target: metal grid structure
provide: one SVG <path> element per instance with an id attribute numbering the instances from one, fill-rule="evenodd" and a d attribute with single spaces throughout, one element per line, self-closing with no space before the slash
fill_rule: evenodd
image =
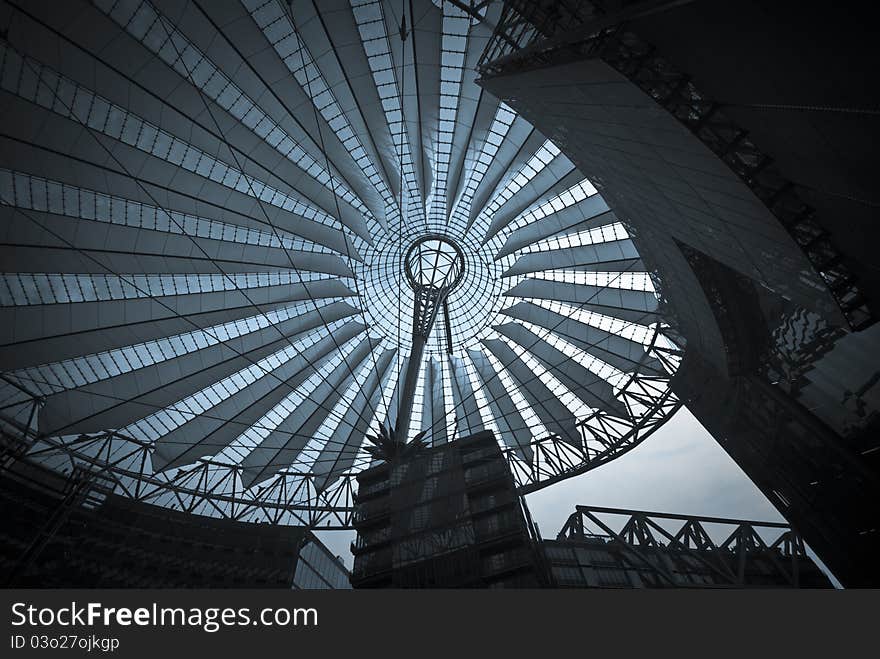
<path id="1" fill-rule="evenodd" d="M 830 586 L 809 558 L 802 540 L 787 524 L 701 516 L 692 516 L 578 505 L 557 536 L 558 541 L 592 544 L 596 547 L 613 547 L 626 567 L 638 571 L 642 580 L 659 587 L 704 586 L 714 587 L 779 586 Z M 756 568 L 761 581 L 754 582 Z M 689 583 L 689 574 L 695 575 L 696 580 Z M 810 585 L 800 581 L 805 575 Z M 801 574 L 809 567 L 809 575 Z"/>
<path id="2" fill-rule="evenodd" d="M 3 433 L 15 452 L 64 472 L 84 463 L 109 475 L 119 494 L 194 513 L 252 521 L 340 528 L 351 527 L 353 476 L 369 464 L 363 437 L 393 408 L 408 363 L 413 299 L 405 283 L 403 257 L 410 244 L 427 234 L 443 234 L 462 248 L 466 272 L 427 342 L 416 389 L 413 423 L 434 445 L 487 428 L 498 436 L 520 487 L 527 492 L 606 462 L 640 442 L 678 408 L 667 384 L 680 359 L 679 349 L 662 319 L 652 280 L 621 223 L 574 165 L 520 116 L 476 86 L 474 69 L 501 5 L 351 0 L 345 11 L 324 11 L 320 4 L 255 0 L 177 5 L 137 0 L 78 1 L 55 13 L 3 0 L 0 87 L 7 118 L 0 165 L 5 271 L 0 277 L 0 409 Z"/>

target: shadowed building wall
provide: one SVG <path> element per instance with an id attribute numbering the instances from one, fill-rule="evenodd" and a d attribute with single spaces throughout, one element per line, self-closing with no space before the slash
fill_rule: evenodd
<path id="1" fill-rule="evenodd" d="M 407 457 L 380 464 L 360 473 L 355 521 L 358 537 L 352 548 L 355 555 L 351 584 L 356 588 L 405 587 L 537 587 L 543 583 L 535 549 L 510 470 L 492 432 L 485 431 Z"/>
<path id="2" fill-rule="evenodd" d="M 0 474 L 0 500 L 5 515 L 0 537 L 0 579 L 8 586 L 50 588 L 348 588 L 348 571 L 306 528 L 281 525 L 249 523 L 203 516 L 144 503 L 109 494 L 101 477 L 80 469 L 68 478 L 19 460 Z"/>

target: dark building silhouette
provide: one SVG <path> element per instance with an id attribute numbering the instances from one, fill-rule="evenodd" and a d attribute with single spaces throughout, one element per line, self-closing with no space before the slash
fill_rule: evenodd
<path id="1" fill-rule="evenodd" d="M 792 588 L 832 588 L 829 580 L 807 554 L 803 542 L 787 525 L 772 523 L 709 517 L 701 517 L 587 506 L 578 506 L 555 539 L 542 541 L 542 548 L 554 587 L 565 588 Z"/>
<path id="2" fill-rule="evenodd" d="M 570 3 L 508 1 L 480 65 L 482 88 L 499 96 L 553 139 L 593 182 L 631 234 L 641 256 L 662 283 L 663 312 L 688 345 L 672 389 L 847 586 L 880 585 L 875 558 L 880 547 L 878 411 L 880 407 L 880 343 L 875 256 L 877 196 L 871 147 L 878 137 L 876 85 L 872 81 L 868 18 L 856 7 L 833 13 L 791 2 L 767 3 L 584 2 Z"/>
<path id="3" fill-rule="evenodd" d="M 17 461 L 0 475 L 0 499 L 4 517 L 0 535 L 0 579 L 6 587 L 79 588 L 348 588 L 348 571 L 315 536 L 302 527 L 249 523 L 218 519 L 143 503 L 111 494 L 103 477 L 80 467 L 67 477 L 23 461 Z"/>
<path id="4" fill-rule="evenodd" d="M 545 582 L 538 564 L 529 523 L 523 511 L 510 470 L 493 434 L 487 431 L 367 469 L 358 476 L 359 489 L 354 523 L 359 536 L 351 548 L 355 556 L 351 580 L 355 588 L 396 587 L 536 587 Z"/>

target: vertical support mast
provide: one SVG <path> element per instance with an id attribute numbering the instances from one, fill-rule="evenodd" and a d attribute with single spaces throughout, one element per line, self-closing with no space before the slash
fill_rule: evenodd
<path id="1" fill-rule="evenodd" d="M 414 294 L 412 345 L 399 400 L 395 430 L 396 435 L 402 442 L 407 440 L 410 425 L 415 392 L 425 346 L 435 323 L 439 309 L 445 305 L 449 293 L 460 284 L 464 274 L 464 255 L 460 247 L 445 236 L 438 234 L 428 234 L 414 242 L 407 251 L 404 260 L 405 274 Z M 447 322 L 447 332 L 450 338 L 447 348 L 451 350 L 451 329 Z"/>

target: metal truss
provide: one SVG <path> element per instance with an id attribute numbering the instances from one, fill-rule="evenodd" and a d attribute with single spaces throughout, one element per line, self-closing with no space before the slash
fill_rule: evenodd
<path id="1" fill-rule="evenodd" d="M 584 0 L 568 0 L 564 3 L 547 0 L 505 0 L 500 17 L 492 36 L 478 62 L 477 68 L 483 73 L 500 71 L 512 57 L 520 58 L 523 49 L 543 43 L 557 33 L 580 27 L 584 22 L 584 16 L 591 12 L 592 4 Z"/>
<path id="2" fill-rule="evenodd" d="M 749 131 L 739 126 L 723 113 L 724 104 L 716 102 L 695 87 L 687 74 L 678 70 L 658 53 L 655 48 L 627 29 L 625 20 L 663 8 L 663 2 L 631 2 L 629 9 L 612 14 L 603 11 L 599 2 L 580 2 L 578 6 L 584 15 L 577 18 L 575 9 L 556 17 L 541 10 L 542 4 L 507 0 L 501 18 L 478 66 L 483 78 L 505 75 L 588 57 L 602 59 L 646 93 L 684 125 L 724 162 L 764 203 L 797 244 L 826 285 L 852 330 L 862 330 L 877 321 L 876 311 L 870 308 L 857 280 L 817 218 L 815 209 L 804 202 L 797 193 L 795 184 L 773 165 L 773 158 L 762 151 L 749 137 Z"/>
<path id="3" fill-rule="evenodd" d="M 97 346 L 114 346 L 110 351 L 80 355 L 77 347 L 68 342 L 77 340 L 74 332 L 64 332 L 56 336 L 49 345 L 43 342 L 50 337 L 34 336 L 23 340 L 29 344 L 27 358 L 21 357 L 21 368 L 9 372 L 9 378 L 3 376 L 2 399 L 0 400 L 0 457 L 4 465 L 27 460 L 54 470 L 63 475 L 82 467 L 111 478 L 115 493 L 139 501 L 206 516 L 279 524 L 304 525 L 312 528 L 352 528 L 354 476 L 370 459 L 358 451 L 367 430 L 361 417 L 369 417 L 374 408 L 381 408 L 378 401 L 385 397 L 387 383 L 391 382 L 390 357 L 401 348 L 399 330 L 401 327 L 399 286 L 394 283 L 396 268 L 400 266 L 396 250 L 388 250 L 387 254 L 394 254 L 393 268 L 391 269 L 391 261 L 378 261 L 375 270 L 379 274 L 365 286 L 364 291 L 376 291 L 375 313 L 362 313 L 364 325 L 382 326 L 388 331 L 382 333 L 393 343 L 392 334 L 398 333 L 395 349 L 384 353 L 385 367 L 379 368 L 374 355 L 372 372 L 355 368 L 361 363 L 353 355 L 360 355 L 366 361 L 366 352 L 343 351 L 343 345 L 361 331 L 352 320 L 345 325 L 332 326 L 324 336 L 313 344 L 318 334 L 305 334 L 313 330 L 312 323 L 317 321 L 329 326 L 335 321 L 348 318 L 349 310 L 356 313 L 358 310 L 342 302 L 334 308 L 332 320 L 328 321 L 329 308 L 321 302 L 335 297 L 352 297 L 352 294 L 360 295 L 357 282 L 372 272 L 367 267 L 348 266 L 330 252 L 338 253 L 339 258 L 346 257 L 351 261 L 350 247 L 356 255 L 359 248 L 366 249 L 365 237 L 357 232 L 370 234 L 375 228 L 378 237 L 380 225 L 368 222 L 365 229 L 352 219 L 352 226 L 341 222 L 338 228 L 325 235 L 323 222 L 333 220 L 331 223 L 336 226 L 336 220 L 323 212 L 328 190 L 356 209 L 360 208 L 360 201 L 346 186 L 334 182 L 332 157 L 317 142 L 304 151 L 302 156 L 291 157 L 289 165 L 307 169 L 312 180 L 294 206 L 304 212 L 304 207 L 314 203 L 314 210 L 320 214 L 302 218 L 308 221 L 299 230 L 303 235 L 281 233 L 268 216 L 256 219 L 262 228 L 242 235 L 237 228 L 232 238 L 224 238 L 222 247 L 218 246 L 217 258 L 205 252 L 191 232 L 167 211 L 144 186 L 145 181 L 135 176 L 126 164 L 128 157 L 115 161 L 119 169 L 116 174 L 137 185 L 150 203 L 113 197 L 113 207 L 124 202 L 127 208 L 137 209 L 132 212 L 139 216 L 157 218 L 161 216 L 173 217 L 171 223 L 164 225 L 158 221 L 146 221 L 138 226 L 145 231 L 160 231 L 168 235 L 167 239 L 175 243 L 174 254 L 179 247 L 182 254 L 190 251 L 195 244 L 201 254 L 199 269 L 211 267 L 210 281 L 201 279 L 204 273 L 192 273 L 192 259 L 173 255 L 130 251 L 125 240 L 117 239 L 114 234 L 125 232 L 127 234 L 134 226 L 121 224 L 108 207 L 97 213 L 99 190 L 69 185 L 70 190 L 75 190 L 75 204 L 60 204 L 63 215 L 76 222 L 86 220 L 90 226 L 81 226 L 77 240 L 83 239 L 83 244 L 101 240 L 104 247 L 113 247 L 119 267 L 112 268 L 93 257 L 87 257 L 104 273 L 101 280 L 93 278 L 93 274 L 81 275 L 74 273 L 76 284 L 89 292 L 88 302 L 104 303 L 116 300 L 108 284 L 106 291 L 99 294 L 98 289 L 111 280 L 126 287 L 124 293 L 128 309 L 131 304 L 140 310 L 158 304 L 162 309 L 161 318 L 172 318 L 189 329 L 192 326 L 193 332 L 174 337 L 158 336 L 152 341 L 129 346 L 127 330 L 123 331 L 122 327 L 93 327 L 89 320 L 87 331 Z M 521 195 L 521 201 L 540 202 L 542 207 L 558 211 L 553 201 L 560 198 L 564 192 L 552 199 L 547 199 L 551 189 L 548 181 L 557 175 L 553 169 L 540 174 L 560 152 L 547 146 L 538 147 L 539 141 L 532 139 L 532 128 L 524 121 L 516 121 L 515 114 L 487 96 L 475 96 L 476 87 L 446 95 L 479 99 L 477 106 L 471 108 L 475 122 L 465 133 L 461 133 L 467 153 L 474 153 L 474 159 L 465 159 L 456 171 L 450 174 L 450 181 L 461 179 L 459 187 L 469 191 L 455 202 L 453 212 L 441 226 L 445 236 L 433 236 L 451 242 L 446 232 L 462 243 L 469 255 L 479 255 L 480 259 L 487 266 L 470 270 L 472 276 L 462 282 L 464 288 L 457 291 L 470 304 L 462 305 L 462 313 L 446 309 L 444 288 L 416 290 L 414 334 L 423 343 L 443 303 L 446 348 L 448 353 L 452 352 L 453 340 L 462 338 L 461 324 L 467 324 L 474 333 L 481 322 L 487 326 L 500 312 L 504 268 L 512 265 L 515 251 L 536 243 L 527 236 L 521 239 L 527 241 L 503 257 L 495 258 L 507 230 L 514 231 L 515 218 L 511 216 L 505 225 L 493 228 L 485 242 L 478 242 L 476 233 L 467 233 L 490 228 L 483 226 L 484 214 L 494 212 L 487 206 L 480 208 L 474 195 L 484 176 L 489 190 L 492 177 L 503 175 L 501 169 L 509 169 L 512 176 L 514 166 L 518 169 L 514 178 L 524 179 L 517 189 L 528 185 L 526 192 L 513 192 L 513 187 L 505 187 L 504 192 Z M 571 415 L 565 418 L 565 429 L 571 432 L 564 439 L 553 435 L 531 443 L 531 433 L 522 423 L 506 427 L 522 430 L 530 446 L 518 446 L 506 452 L 520 488 L 526 492 L 601 464 L 617 457 L 646 437 L 654 429 L 677 408 L 676 400 L 668 390 L 668 378 L 656 362 L 636 364 L 637 357 L 622 357 L 624 376 L 615 371 L 615 375 L 627 381 L 624 387 L 620 383 L 599 382 L 604 376 L 597 376 L 597 387 L 601 385 L 601 394 L 591 400 L 606 403 L 617 415 L 595 412 L 585 419 Z M 501 421 L 502 415 L 522 420 L 516 405 L 507 405 L 500 416 L 492 406 L 496 401 L 484 388 L 480 403 L 484 407 L 478 409 L 478 399 L 474 385 L 480 387 L 473 369 L 467 369 L 464 341 L 461 358 L 450 354 L 450 360 L 435 370 L 435 360 L 429 361 L 431 373 L 440 373 L 432 380 L 425 380 L 433 394 L 420 400 L 430 400 L 430 414 L 433 421 L 435 408 L 437 418 L 448 416 L 448 423 L 455 419 L 469 434 L 494 420 Z M 176 139 L 175 154 L 178 149 L 192 149 L 191 154 L 204 154 L 197 157 L 202 164 L 212 162 L 212 167 L 226 166 L 229 176 L 239 176 L 233 172 L 242 171 L 240 162 L 224 164 L 193 144 L 174 136 L 189 131 L 192 123 L 205 132 L 211 145 L 225 145 L 235 161 L 239 158 L 233 145 L 222 135 L 217 122 L 213 128 L 201 120 L 178 113 L 172 123 L 161 129 L 136 113 L 142 109 L 117 106 L 139 138 L 131 146 L 158 159 L 155 162 L 161 172 L 175 172 L 184 165 L 171 158 L 171 150 L 160 147 L 166 140 Z M 237 396 L 253 384 L 252 375 L 267 379 L 260 383 L 260 388 L 271 380 L 278 380 L 272 384 L 273 394 L 286 390 L 295 372 L 300 382 L 294 389 L 308 400 L 292 414 L 285 403 L 285 428 L 272 427 L 270 440 L 265 442 L 267 451 L 251 451 L 247 456 L 203 458 L 213 448 L 232 446 L 233 432 L 244 431 L 257 425 L 241 420 L 252 415 L 256 418 L 269 413 L 270 395 L 259 394 L 259 402 L 253 402 L 248 394 Z M 224 399 L 230 401 L 221 414 L 224 418 L 215 418 L 213 409 L 204 409 L 198 414 L 212 422 L 222 422 L 222 428 L 210 437 L 186 424 L 177 405 L 187 405 L 185 396 L 206 395 L 208 387 L 194 392 L 193 387 L 203 383 L 192 375 L 214 359 L 214 353 L 235 352 L 235 360 L 224 361 L 212 374 L 234 377 L 230 370 L 237 363 L 248 362 L 247 382 L 239 378 L 244 371 L 238 371 L 235 386 L 225 390 Z M 266 274 L 265 283 L 271 273 L 246 273 L 244 271 L 231 274 L 251 277 L 250 274 L 259 275 L 254 281 L 245 285 L 244 280 L 232 279 L 221 263 L 239 263 L 243 249 L 255 249 L 265 241 L 271 246 L 273 263 L 279 266 L 291 265 L 292 271 L 287 273 L 284 286 L 292 284 L 291 301 L 298 304 L 285 305 L 286 321 L 275 315 L 276 321 L 262 311 L 261 292 L 254 297 L 254 289 L 276 284 L 255 285 L 264 281 L 261 277 Z M 39 178 L 41 160 L 35 160 L 35 174 L 5 170 L 4 181 L 10 181 L 12 194 L 4 193 L 4 203 L 24 223 L 34 223 L 49 231 L 30 213 L 38 208 L 51 208 L 56 190 L 60 199 L 67 199 L 67 182 Z M 13 295 L 11 292 L 13 303 L 5 305 L 5 313 L 14 323 L 26 317 L 23 311 L 18 319 L 17 307 L 37 307 L 39 302 L 42 326 L 51 327 L 57 315 L 67 315 L 68 309 L 62 305 L 73 299 L 66 283 L 56 291 L 49 286 L 48 277 L 62 277 L 62 275 L 47 275 L 43 287 L 29 297 L 21 279 L 26 273 L 16 277 L 21 291 Z M 90 135 L 96 144 L 103 144 L 97 135 L 102 134 L 113 139 L 118 138 L 109 132 L 102 132 L 105 128 L 109 130 L 109 123 L 97 119 L 100 103 L 91 103 L 87 121 L 72 110 L 59 92 L 51 92 L 55 102 L 38 111 L 52 112 L 66 122 L 64 130 L 70 136 Z M 224 309 L 224 323 L 215 327 L 202 327 L 194 319 L 198 314 L 180 312 L 194 309 L 189 303 L 200 298 L 185 298 L 188 301 L 177 306 L 177 298 L 184 295 L 215 295 L 214 287 L 222 284 L 224 290 L 236 290 L 242 305 Z M 383 96 L 383 107 L 390 108 L 392 103 L 405 102 L 405 111 L 421 122 L 418 98 L 378 82 L 386 75 L 384 60 L 391 57 L 390 50 L 367 58 L 365 63 L 373 73 L 373 80 L 388 96 Z M 453 75 L 460 78 L 465 61 L 472 61 L 471 56 L 477 54 L 466 46 L 457 46 L 462 41 L 459 32 L 465 32 L 472 21 L 456 15 L 450 24 L 458 25 L 454 30 L 451 26 L 440 27 L 440 37 L 449 37 L 445 52 L 461 55 L 461 66 L 441 64 L 438 70 L 443 81 Z M 375 154 L 379 161 L 370 164 L 371 156 L 355 161 L 382 197 L 384 195 L 385 207 L 395 206 L 393 195 L 390 196 L 378 173 L 373 177 L 368 171 L 372 165 L 377 173 L 384 166 L 405 168 L 404 147 L 411 148 L 417 161 L 432 154 L 418 154 L 406 135 L 400 133 L 401 151 L 398 162 L 382 162 L 388 154 Z M 298 353 L 295 361 L 286 346 L 284 367 L 268 368 L 263 360 L 253 361 L 254 350 L 239 352 L 237 341 L 260 343 L 262 347 L 269 347 L 265 340 L 282 340 Z M 398 372 L 397 382 L 391 385 L 395 392 L 392 401 L 410 412 L 422 360 L 417 357 L 416 350 L 410 351 L 410 365 L 405 376 Z M 283 39 L 298 43 L 304 71 L 314 66 L 320 78 L 304 82 L 299 72 L 290 70 L 311 98 L 310 83 L 324 78 L 316 64 L 307 64 L 308 49 L 297 35 L 296 27 L 286 14 L 278 18 L 282 22 L 260 27 L 274 44 L 278 27 L 287 26 L 291 33 Z M 140 384 L 138 369 L 149 365 L 175 379 L 163 382 L 161 405 L 142 405 L 146 395 Z M 549 399 L 537 400 L 538 394 L 544 395 L 549 391 L 539 376 L 523 367 L 522 378 L 504 379 L 512 385 L 499 384 L 500 372 L 491 367 L 493 382 L 501 393 L 504 386 L 513 386 L 535 394 L 536 404 L 543 410 Z M 296 109 L 284 108 L 298 123 L 305 117 L 299 116 L 301 110 L 311 115 L 307 121 L 348 122 L 341 105 L 334 99 L 330 105 L 312 108 L 308 104 Z M 69 408 L 68 401 L 83 395 L 93 394 L 94 409 L 113 410 L 113 421 L 99 421 L 99 416 L 71 419 L 70 411 L 77 407 L 73 402 Z M 8 92 L 14 88 L 17 99 L 40 106 L 30 87 L 22 83 L 28 77 L 6 68 Z M 56 85 L 57 73 L 38 61 L 39 58 L 28 56 L 22 60 L 23 52 L 19 53 L 7 39 L 1 45 L 16 56 L 33 73 L 38 70 L 53 83 L 49 87 L 62 89 Z M 211 216 L 214 210 L 207 213 L 205 217 L 190 216 L 200 232 L 208 231 L 212 235 L 221 228 L 221 235 L 238 226 L 235 222 L 222 221 Z M 194 93 L 198 94 L 207 109 L 207 86 L 200 84 L 185 67 L 179 52 L 170 69 L 165 72 L 173 77 L 181 73 L 192 84 Z M 126 38 L 127 48 L 147 47 L 159 61 L 162 59 L 154 43 L 138 33 L 129 22 L 120 22 L 117 27 L 135 37 L 134 40 Z M 269 189 L 267 182 L 258 196 L 253 184 L 240 177 L 233 187 L 231 178 L 226 183 L 214 182 L 245 196 L 242 199 L 260 198 Z M 487 15 L 487 0 L 465 0 L 453 4 L 475 21 Z M 321 276 L 320 281 L 304 280 L 287 251 L 303 252 L 303 258 L 317 268 L 313 273 Z M 148 273 L 149 281 L 146 285 L 128 281 L 128 275 L 141 277 L 142 256 L 149 256 L 147 260 L 160 259 L 159 272 Z M 593 192 L 586 192 L 583 183 L 568 187 L 585 195 L 583 199 L 569 192 L 571 202 L 565 202 L 562 211 L 573 218 L 580 210 L 572 207 L 594 193 Z M 37 17 L 25 21 L 30 27 L 25 32 L 16 33 L 22 44 L 50 27 Z M 406 246 L 408 240 L 414 240 L 423 233 L 421 225 L 403 228 L 397 237 L 398 247 Z M 49 146 L 30 139 L 21 143 L 35 158 L 49 157 Z M 169 35 L 174 29 L 167 18 L 161 18 L 159 11 L 144 4 L 138 16 L 155 15 L 157 28 L 164 26 Z M 174 424 L 156 423 L 156 435 L 144 429 L 156 420 L 142 415 L 149 411 L 153 414 L 168 413 L 174 417 Z M 101 89 L 93 89 L 65 77 L 65 85 L 75 85 L 84 98 L 100 98 Z M 584 211 L 597 218 L 607 210 L 598 197 L 586 203 Z M 329 369 L 320 372 L 327 377 L 313 389 L 314 378 L 330 353 L 336 364 L 328 376 Z M 544 340 L 531 346 L 517 342 L 518 361 L 536 345 L 545 351 L 556 350 Z M 106 64 L 97 53 L 90 53 L 88 48 L 65 36 L 65 47 L 80 49 L 103 66 Z M 389 110 L 377 116 L 382 131 L 394 123 L 393 118 L 398 111 Z M 86 254 L 77 241 L 62 240 L 67 255 Z M 553 265 L 553 255 L 558 250 L 543 247 L 541 271 Z M 509 139 L 517 149 L 511 149 L 509 155 L 498 156 L 499 162 L 495 162 L 499 144 Z M 114 79 L 118 77 L 121 85 L 141 84 L 118 70 L 113 69 Z M 343 395 L 355 390 L 349 389 L 349 380 L 354 379 L 354 386 L 358 389 L 353 402 L 350 399 L 336 408 Z M 205 55 L 204 64 L 217 74 L 217 80 L 227 75 Z M 123 325 L 140 326 L 154 323 L 153 314 L 144 314 L 143 319 Z M 582 344 L 578 349 L 583 355 L 592 354 L 592 348 L 601 353 L 601 347 L 597 347 L 597 341 L 585 347 Z M 357 136 L 346 141 L 346 150 L 362 150 Z M 412 179 L 404 187 L 411 187 L 418 194 L 419 176 L 407 174 L 405 178 Z M 414 55 L 403 56 L 402 70 L 416 66 Z M 242 91 L 241 101 L 256 111 L 263 110 Z M 348 279 L 350 270 L 354 276 L 354 291 L 333 278 Z M 230 44 L 234 43 L 235 33 L 218 29 L 218 34 Z M 451 146 L 456 130 L 443 131 L 443 143 Z M 133 366 L 123 350 L 129 349 L 144 366 Z M 117 398 L 117 393 L 129 390 L 121 382 L 133 384 L 131 391 L 138 395 Z M 315 157 L 305 152 L 323 153 L 324 166 L 306 159 Z M 503 165 L 498 172 L 481 171 L 482 164 Z M 528 161 L 521 163 L 515 153 L 535 152 Z M 101 391 L 85 392 L 82 377 Z M 329 439 L 317 432 L 319 421 L 332 435 Z M 211 354 L 198 352 L 204 349 L 200 343 L 209 338 Z M 269 172 L 273 169 L 255 160 L 252 164 L 262 171 Z M 300 439 L 315 440 L 315 446 L 297 446 Z M 541 169 L 526 169 L 527 163 L 541 161 Z M 51 427 L 50 419 L 63 420 L 68 425 Z M 251 12 L 258 24 L 266 11 Z M 174 304 L 163 301 L 165 297 L 172 297 L 172 289 L 165 286 L 172 281 Z M 373 22 L 364 28 L 364 34 L 370 33 L 379 23 Z M 553 409 L 566 415 L 565 406 L 560 401 Z M 568 174 L 563 175 L 563 179 L 575 171 L 567 164 L 560 165 Z M 206 209 L 224 210 L 222 205 L 207 203 Z M 188 42 L 182 31 L 172 41 Z M 236 339 L 220 339 L 234 329 Z M 39 204 L 30 190 L 40 188 Z M 372 119 L 363 125 L 371 133 L 374 127 Z M 544 421 L 553 422 L 553 413 L 546 411 Z M 453 416 L 446 404 L 451 392 Z M 246 318 L 239 316 L 252 310 L 259 313 Z M 461 262 L 464 262 L 462 248 L 455 247 Z M 583 265 L 571 265 L 577 272 L 592 272 L 591 270 L 579 270 Z M 423 228 L 434 230 L 435 222 L 425 223 Z M 193 9 L 209 18 L 209 13 L 202 8 Z M 257 74 L 256 62 L 245 62 Z M 349 406 L 341 419 L 337 418 L 340 409 Z M 541 0 L 544 7 L 556 4 L 550 0 Z M 637 375 L 630 377 L 630 367 L 636 366 Z M 250 323 L 258 319 L 260 329 L 254 329 Z M 567 0 L 566 6 L 580 5 L 575 0 Z M 394 244 L 394 236 L 389 236 L 385 246 Z M 397 313 L 380 314 L 383 310 L 397 309 Z M 350 20 L 344 19 L 347 29 L 354 29 Z M 659 346 L 653 350 L 656 360 L 661 350 Z M 637 291 L 647 298 L 652 296 L 648 291 Z M 52 159 L 68 157 L 59 153 L 51 156 Z M 315 308 L 303 314 L 305 304 Z M 242 465 L 232 464 L 238 457 L 242 457 Z M 478 317 L 479 322 L 469 323 L 472 315 Z M 476 39 L 471 41 L 482 49 L 482 42 Z M 346 58 L 336 55 L 339 66 Z M 506 437 L 505 441 L 516 442 L 517 437 Z M 274 3 L 266 6 L 267 11 L 274 11 Z M 140 437 L 156 437 L 156 440 L 145 441 Z M 275 441 L 285 447 L 276 451 Z M 250 390 L 257 397 L 259 386 Z M 498 196 L 499 203 L 511 197 Z M 202 177 L 198 170 L 186 170 Z M 315 290 L 320 282 L 323 294 Z M 656 319 L 652 311 L 645 318 Z M 78 308 L 68 312 L 78 316 Z M 7 64 L 13 61 L 12 55 L 7 56 Z M 366 37 L 349 35 L 362 41 Z M 336 214 L 340 215 L 340 206 L 336 204 Z M 397 396 L 397 390 L 402 389 L 404 395 Z M 552 432 L 563 426 L 558 422 Z M 38 369 L 27 373 L 22 372 L 24 369 Z M 566 236 L 576 224 L 565 230 Z M 439 187 L 437 199 L 443 198 Z M 400 360 L 395 363 L 395 370 L 399 369 Z M 579 432 L 572 431 L 578 422 Z M 571 16 L 577 16 L 579 12 L 572 10 Z M 104 126 L 100 131 L 92 124 Z M 207 313 L 208 307 L 197 307 Z M 353 232 L 350 237 L 343 227 Z M 542 328 L 552 333 L 553 327 Z M 319 476 L 310 471 L 323 471 Z M 216 455 L 232 455 L 235 451 Z M 190 195 L 181 189 L 184 198 Z M 284 210 L 288 207 L 281 205 L 276 208 Z M 636 259 L 632 259 L 631 267 L 636 265 Z M 654 320 L 640 321 L 646 325 Z M 472 84 L 468 76 L 466 87 Z M 312 98 L 317 103 L 318 92 Z M 675 370 L 671 367 L 665 370 L 670 373 Z M 115 30 L 108 22 L 106 28 Z M 457 122 L 457 125 L 465 126 L 467 123 Z M 309 377 L 307 388 L 303 382 Z M 546 299 L 532 294 L 535 299 Z M 224 381 L 213 382 L 212 387 Z M 324 279 L 323 274 L 334 276 Z M 669 363 L 675 362 L 672 354 Z M 642 340 L 629 342 L 641 344 Z M 32 392 L 20 385 L 34 389 Z M 441 57 L 444 62 L 451 58 Z M 301 351 L 302 346 L 311 346 Z M 57 372 L 48 367 L 57 367 Z M 37 420 L 43 417 L 42 425 Z M 387 401 L 381 403 L 387 407 Z"/>
<path id="4" fill-rule="evenodd" d="M 7 377 L 0 375 L 0 380 L 12 387 L 16 394 L 10 398 L 0 403 L 0 473 L 12 465 L 29 451 L 36 435 L 36 427 L 39 411 L 44 400 L 38 395 L 28 390 Z"/>
<path id="5" fill-rule="evenodd" d="M 347 471 L 325 489 L 318 486 L 322 476 L 293 470 L 283 471 L 262 485 L 248 488 L 243 485 L 244 467 L 205 459 L 181 468 L 155 473 L 151 464 L 152 444 L 112 431 L 76 437 L 52 437 L 39 434 L 34 424 L 43 399 L 22 389 L 22 397 L 0 412 L 0 431 L 7 460 L 30 459 L 64 474 L 82 468 L 100 473 L 112 482 L 114 493 L 134 500 L 191 513 L 244 521 L 335 529 L 352 529 L 357 470 Z M 642 373 L 639 367 L 618 394 L 629 412 L 627 419 L 597 412 L 579 423 L 583 443 L 576 447 L 553 435 L 533 443 L 535 455 L 530 465 L 515 455 L 515 448 L 503 449 L 520 493 L 525 494 L 606 463 L 638 445 L 672 415 L 680 405 L 668 386 L 668 377 Z M 669 335 L 669 329 L 657 327 L 643 359 L 658 359 L 669 372 L 673 372 L 680 350 L 658 345 L 660 337 Z M 30 419 L 30 426 L 19 420 Z"/>
<path id="6" fill-rule="evenodd" d="M 18 459 L 37 462 L 64 474 L 79 469 L 100 472 L 112 483 L 114 493 L 134 500 L 195 514 L 253 522 L 302 526 L 313 528 L 347 529 L 352 527 L 354 473 L 345 473 L 328 488 L 321 490 L 316 484 L 321 478 L 313 473 L 282 472 L 262 486 L 251 488 L 243 487 L 243 466 L 224 464 L 206 459 L 170 472 L 153 473 L 151 463 L 152 445 L 112 432 L 83 436 L 68 441 L 55 437 L 32 437 L 18 441 L 6 423 L 0 423 L 4 445 L 27 442 L 31 450 L 25 455 L 19 454 Z"/>
<path id="7" fill-rule="evenodd" d="M 668 373 L 675 373 L 682 351 L 676 345 L 683 345 L 682 339 L 670 327 L 662 327 L 657 324 L 641 363 L 617 395 L 626 408 L 627 417 L 616 416 L 606 411 L 597 410 L 577 424 L 583 442 L 577 447 L 555 434 L 531 443 L 535 458 L 528 464 L 518 454 L 515 446 L 503 450 L 520 493 L 525 494 L 541 489 L 551 484 L 593 469 L 619 457 L 639 444 L 668 420 L 682 405 L 669 386 L 669 377 L 642 367 L 652 360 L 658 360 Z M 676 340 L 670 348 L 663 339 L 671 340 Z"/>
<path id="8" fill-rule="evenodd" d="M 113 492 L 115 484 L 103 470 L 98 470 L 85 466 L 77 465 L 63 482 L 60 491 L 52 491 L 51 494 L 59 499 L 57 506 L 53 508 L 48 516 L 42 520 L 37 532 L 21 554 L 8 576 L 6 586 L 13 587 L 19 585 L 19 579 L 27 574 L 46 546 L 50 544 L 76 508 L 95 510 L 101 506 L 109 494 Z M 16 469 L 13 478 L 19 479 L 28 477 Z M 13 467 L 10 463 L 5 467 Z"/>
<path id="9" fill-rule="evenodd" d="M 14 387 L 16 395 L 0 405 L 0 471 L 10 468 L 19 460 L 30 461 L 49 467 L 62 474 L 99 473 L 103 481 L 111 484 L 114 493 L 134 500 L 191 513 L 236 520 L 324 528 L 352 528 L 354 473 L 346 473 L 327 488 L 319 488 L 320 475 L 291 471 L 282 472 L 261 487 L 245 488 L 243 478 L 244 467 L 203 459 L 183 468 L 155 473 L 152 464 L 153 444 L 111 431 L 75 437 L 53 437 L 39 433 L 36 422 L 45 399 L 8 379 L 2 379 Z"/>
<path id="10" fill-rule="evenodd" d="M 799 585 L 801 562 L 808 558 L 803 540 L 787 524 L 711 517 L 702 517 L 578 505 L 557 536 L 557 540 L 579 542 L 600 541 L 614 544 L 631 568 L 653 572 L 665 586 L 682 586 L 681 579 L 662 561 L 657 560 L 658 554 L 674 556 L 684 565 L 696 566 L 714 579 L 712 586 L 749 586 L 746 576 L 748 564 L 758 559 L 773 568 L 775 577 L 781 577 L 784 583 L 794 587 Z M 712 525 L 713 535 L 706 530 L 707 523 Z M 771 539 L 766 540 L 760 532 Z"/>

